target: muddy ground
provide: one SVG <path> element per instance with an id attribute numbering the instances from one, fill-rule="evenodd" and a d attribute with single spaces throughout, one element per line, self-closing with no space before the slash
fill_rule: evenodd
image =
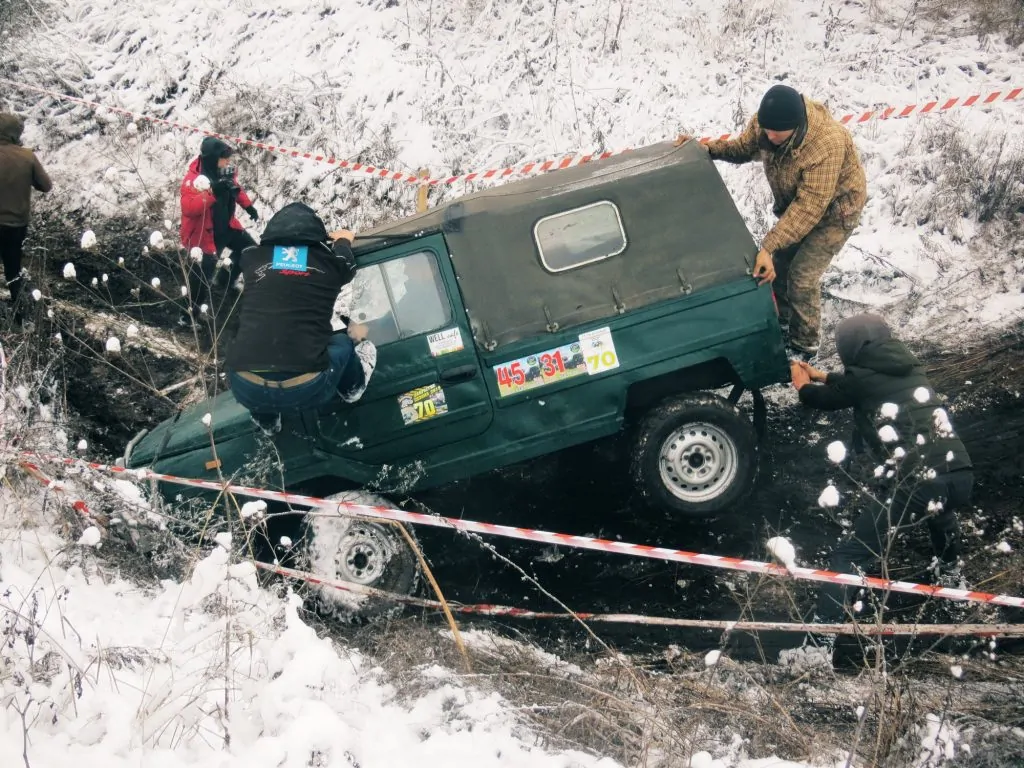
<path id="1" fill-rule="evenodd" d="M 442 514 L 719 554 L 767 559 L 763 542 L 776 533 L 792 538 L 801 563 L 825 565 L 828 551 L 842 533 L 842 522 L 856 515 L 856 483 L 825 461 L 825 444 L 849 436 L 849 418 L 811 413 L 793 404 L 771 406 L 769 435 L 764 445 L 756 493 L 732 513 L 707 522 L 669 519 L 642 506 L 627 480 L 621 440 L 605 441 L 421 494 L 412 504 Z M 977 345 L 971 354 L 924 353 L 976 465 L 975 509 L 964 515 L 968 578 L 983 589 L 1021 594 L 1023 535 L 1012 528 L 1013 517 L 1024 518 L 1024 337 L 1020 329 Z M 692 618 L 800 619 L 808 615 L 815 593 L 810 585 L 787 585 L 710 569 L 493 539 L 494 546 L 576 611 L 625 612 Z M 166 397 L 154 393 L 190 375 L 189 365 L 127 348 L 118 360 L 103 354 L 102 343 L 59 312 L 49 319 L 43 303 L 33 308 L 39 340 L 64 331 L 61 373 L 76 429 L 90 441 L 95 457 L 116 458 L 131 435 L 172 415 L 182 391 Z M 180 303 L 147 293 L 147 280 L 159 275 L 168 295 L 182 282 L 171 254 L 146 253 L 139 231 L 112 223 L 99 236 L 129 255 L 123 267 L 102 254 L 81 251 L 56 225 L 37 239 L 33 267 L 47 296 L 62 298 L 97 312 L 116 306 L 138 320 L 170 331 L 184 344 L 195 344 L 193 331 L 175 328 Z M 476 541 L 438 529 L 417 531 L 446 598 L 469 603 L 499 603 L 557 611 L 550 600 Z M 602 638 L 623 649 L 645 651 L 676 643 L 694 648 L 719 646 L 721 633 L 600 625 Z M 467 623 L 494 625 L 524 633 L 553 650 L 589 642 L 582 631 L 569 622 L 501 622 L 468 619 Z M 900 553 L 894 574 L 906 580 L 926 579 L 924 568 L 931 556 L 923 533 Z M 732 638 L 734 655 L 769 656 L 800 638 L 761 632 L 758 645 L 742 634 Z M 848 501 L 837 510 L 821 510 L 815 501 L 828 480 L 834 480 Z M 922 601 L 897 595 L 889 601 L 893 619 L 917 617 Z M 74 283 L 60 278 L 62 264 L 48 255 L 72 252 L 79 276 Z M 941 621 L 945 604 L 924 606 L 924 617 Z M 873 463 L 865 459 L 852 470 L 856 479 L 868 477 Z M 1014 546 L 1012 555 L 997 555 L 992 548 L 1002 539 Z M 89 288 L 92 276 L 110 275 L 99 291 Z M 205 354 L 216 345 L 208 334 L 199 341 Z M 211 366 L 205 381 L 209 389 L 218 386 Z M 993 618 L 993 612 L 975 611 L 974 619 Z M 125 371 L 147 386 L 126 383 Z M 782 391 L 769 400 L 793 402 Z M 1024 620 L 1007 611 L 1000 618 Z"/>

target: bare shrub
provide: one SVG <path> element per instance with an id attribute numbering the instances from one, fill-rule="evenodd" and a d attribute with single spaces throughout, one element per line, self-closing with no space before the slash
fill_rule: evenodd
<path id="1" fill-rule="evenodd" d="M 963 128 L 947 124 L 925 123 L 908 141 L 907 156 L 912 153 L 926 160 L 907 164 L 907 187 L 894 191 L 893 213 L 909 225 L 928 226 L 936 231 L 947 233 L 956 239 L 961 236 L 962 222 L 968 219 L 984 224 L 1000 221 L 1014 223 L 1024 205 L 1024 150 L 1019 141 L 1005 133 L 993 132 L 973 136 Z"/>
<path id="2" fill-rule="evenodd" d="M 924 18 L 936 22 L 947 22 L 959 15 L 968 14 L 973 24 L 973 31 L 979 35 L 990 35 L 1003 38 L 1011 45 L 1017 45 L 1024 41 L 1024 2 L 1020 0 L 918 0 L 915 5 Z"/>

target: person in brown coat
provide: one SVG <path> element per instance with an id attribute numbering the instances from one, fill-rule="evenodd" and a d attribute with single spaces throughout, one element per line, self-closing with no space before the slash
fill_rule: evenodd
<path id="1" fill-rule="evenodd" d="M 38 159 L 32 151 L 21 146 L 22 120 L 14 114 L 0 113 L 0 252 L 2 256 L 6 280 L 11 296 L 10 301 L 14 311 L 15 322 L 20 324 L 21 316 L 17 303 L 23 286 L 22 267 L 22 246 L 30 222 L 31 192 L 33 188 L 45 193 L 51 190 L 52 182 Z"/>
<path id="2" fill-rule="evenodd" d="M 856 228 L 867 199 L 866 178 L 850 133 L 832 117 L 824 105 L 806 98 L 789 86 L 775 85 L 764 95 L 756 115 L 752 117 L 739 137 L 729 140 L 711 140 L 705 145 L 712 158 L 738 164 L 761 160 L 774 198 L 774 212 L 779 220 L 763 239 L 753 272 L 762 282 L 772 281 L 791 358 L 809 361 L 817 355 L 820 330 L 820 278 Z M 677 146 L 691 137 L 683 135 L 676 140 Z"/>

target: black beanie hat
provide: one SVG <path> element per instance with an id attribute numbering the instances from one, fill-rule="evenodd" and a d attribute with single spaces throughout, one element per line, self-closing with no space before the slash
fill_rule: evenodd
<path id="1" fill-rule="evenodd" d="M 806 118 L 806 109 L 802 96 L 791 87 L 782 84 L 771 87 L 763 97 L 758 112 L 758 122 L 762 129 L 777 131 L 793 130 L 802 125 Z"/>

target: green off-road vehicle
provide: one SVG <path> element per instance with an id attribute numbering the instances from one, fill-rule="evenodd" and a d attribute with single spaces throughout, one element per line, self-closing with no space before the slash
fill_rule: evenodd
<path id="1" fill-rule="evenodd" d="M 631 447 L 623 465 L 648 503 L 679 517 L 706 517 L 733 507 L 752 488 L 758 468 L 757 432 L 765 420 L 760 388 L 789 380 L 789 368 L 770 286 L 759 287 L 750 273 L 757 248 L 710 157 L 693 141 L 678 147 L 660 144 L 608 159 L 491 188 L 359 235 L 354 246 L 359 267 L 346 314 L 367 325 L 378 350 L 378 365 L 362 400 L 321 413 L 284 414 L 282 430 L 273 441 L 282 466 L 275 467 L 274 484 L 299 491 L 401 488 L 405 494 L 622 433 Z M 124 455 L 125 464 L 185 477 L 245 479 L 263 437 L 227 391 L 135 438 Z M 349 526 L 344 534 L 313 532 L 322 544 L 306 564 L 332 568 L 341 578 L 396 589 L 409 589 L 414 579 L 390 561 L 399 545 L 389 529 L 369 523 Z M 753 420 L 736 405 L 743 391 L 752 392 Z M 202 416 L 210 412 L 216 457 Z M 170 497 L 183 490 L 169 485 L 160 490 Z"/>

